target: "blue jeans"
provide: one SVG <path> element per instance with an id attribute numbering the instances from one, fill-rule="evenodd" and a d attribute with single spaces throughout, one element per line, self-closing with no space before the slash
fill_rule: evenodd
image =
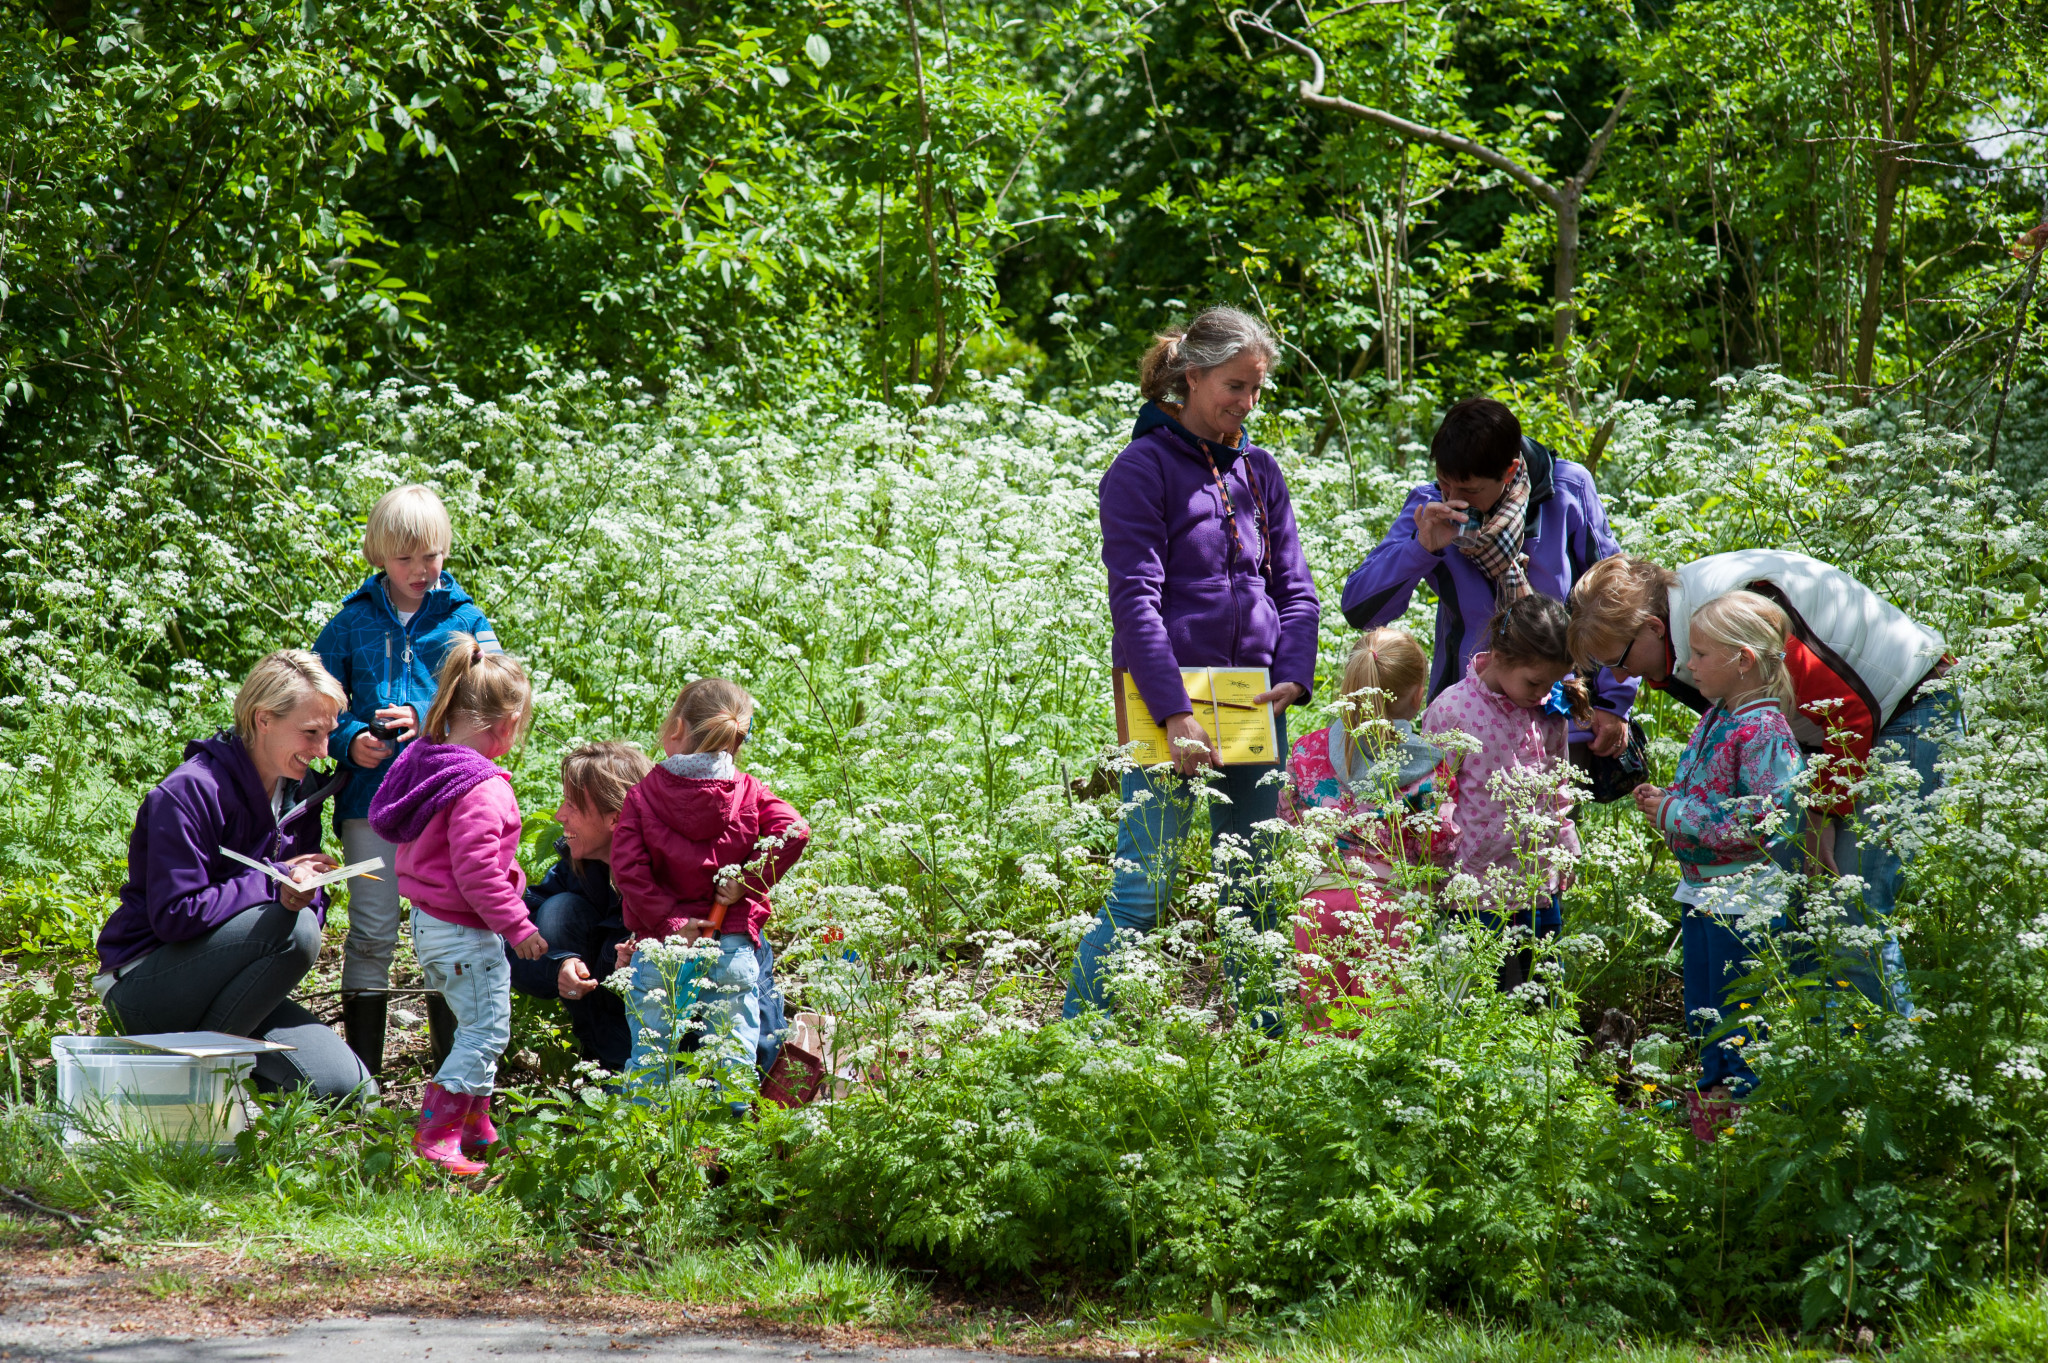
<path id="1" fill-rule="evenodd" d="M 413 907 L 412 916 L 413 945 L 428 987 L 440 993 L 457 1021 L 450 1053 L 436 1074 L 433 1081 L 453 1094 L 489 1096 L 494 1090 L 496 1066 L 511 1038 L 510 982 L 503 939 L 486 929 L 444 922 Z"/>
<path id="2" fill-rule="evenodd" d="M 1908 1017 L 1914 1012 L 1902 951 L 1888 927 L 1904 878 L 1904 859 L 1878 837 L 1865 838 L 1858 827 L 1865 811 L 1860 805 L 1835 841 L 1836 862 L 1844 873 L 1860 876 L 1866 884 L 1860 906 L 1853 901 L 1847 906 L 1848 924 L 1885 929 L 1884 941 L 1871 947 L 1837 946 L 1830 977 L 1845 979 L 1874 1004 Z M 1873 760 L 1908 761 L 1919 778 L 1918 794 L 1929 798 L 1943 784 L 1935 765 L 1942 759 L 1942 742 L 1960 739 L 1967 733 L 1960 700 L 1947 690 L 1919 698 L 1896 714 L 1881 730 L 1873 751 Z"/>
<path id="3" fill-rule="evenodd" d="M 1082 939 L 1062 1011 L 1063 1018 L 1076 1018 L 1085 1006 L 1106 1007 L 1099 980 L 1103 958 L 1112 952 L 1118 933 L 1146 933 L 1156 926 L 1161 908 L 1170 902 L 1179 871 L 1179 853 L 1194 818 L 1196 800 L 1176 778 L 1156 780 L 1144 771 L 1130 771 L 1121 776 L 1121 798 L 1127 806 L 1143 791 L 1152 796 L 1131 810 L 1119 825 L 1112 884 L 1100 918 Z M 1222 903 L 1250 921 L 1259 932 L 1271 931 L 1280 920 L 1279 906 L 1252 907 L 1250 881 L 1263 867 L 1270 852 L 1270 837 L 1255 832 L 1255 824 L 1277 817 L 1279 783 L 1260 784 L 1277 769 L 1270 765 L 1233 765 L 1208 773 L 1208 783 L 1230 802 L 1208 801 L 1212 846 L 1227 834 L 1243 839 L 1251 853 L 1250 864 L 1234 863 Z M 1276 717 L 1281 751 L 1286 752 L 1285 714 Z M 1233 981 L 1242 973 L 1236 963 L 1230 963 Z"/>
<path id="4" fill-rule="evenodd" d="M 523 961 L 506 948 L 512 986 L 521 993 L 537 999 L 559 999 L 559 971 L 563 960 L 582 958 L 593 979 L 603 983 L 616 969 L 616 947 L 631 934 L 615 919 L 607 923 L 583 895 L 567 892 L 548 897 L 532 914 L 533 922 L 551 947 L 545 958 Z M 632 1056 L 633 1030 L 624 1000 L 612 989 L 600 988 L 578 1000 L 561 1000 L 584 1059 L 598 1063 L 613 1074 L 624 1074 Z M 756 1063 L 764 1075 L 773 1068 L 787 1027 L 783 998 L 775 979 L 773 949 L 765 938 L 759 950 L 761 1027 Z"/>
<path id="5" fill-rule="evenodd" d="M 727 932 L 717 938 L 715 959 L 701 942 L 697 949 L 706 953 L 679 966 L 672 986 L 645 943 L 635 951 L 631 964 L 631 1010 L 635 1027 L 628 1070 L 638 1084 L 648 1085 L 665 1080 L 671 1055 L 712 1045 L 725 1080 L 727 1097 L 736 1110 L 743 1110 L 755 1086 L 749 1079 L 735 1080 L 735 1071 L 756 1065 L 762 1038 L 761 955 L 745 932 Z M 657 992 L 672 993 L 672 997 L 652 998 Z"/>
<path id="6" fill-rule="evenodd" d="M 1740 1048 L 1755 1038 L 1746 1025 L 1713 1042 L 1708 1040 L 1730 1013 L 1730 983 L 1749 973 L 1758 953 L 1735 928 L 1739 915 L 1706 912 L 1680 902 L 1683 994 L 1687 1030 L 1700 1044 L 1701 1074 L 1697 1084 L 1701 1091 L 1725 1083 L 1738 1097 L 1754 1087 L 1758 1078 L 1742 1058 Z M 1713 1020 L 1697 1015 L 1708 1008 L 1720 1016 Z"/>

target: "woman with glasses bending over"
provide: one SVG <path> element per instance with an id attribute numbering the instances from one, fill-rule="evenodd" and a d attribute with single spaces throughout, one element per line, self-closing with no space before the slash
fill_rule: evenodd
<path id="1" fill-rule="evenodd" d="M 1120 826 L 1112 886 L 1101 917 L 1083 938 L 1063 1013 L 1107 1005 L 1099 974 L 1119 935 L 1150 931 L 1171 893 L 1178 849 L 1197 808 L 1190 784 L 1205 781 L 1229 800 L 1207 802 L 1213 841 L 1231 835 L 1249 844 L 1250 861 L 1237 860 L 1222 909 L 1250 917 L 1262 931 L 1278 926 L 1278 913 L 1253 910 L 1251 880 L 1268 848 L 1255 826 L 1276 817 L 1279 786 L 1269 765 L 1222 765 L 1195 717 L 1180 671 L 1200 667 L 1267 668 L 1271 687 L 1254 700 L 1273 707 L 1279 739 L 1275 763 L 1286 753 L 1285 708 L 1306 701 L 1313 687 L 1320 605 L 1299 541 L 1285 480 L 1272 454 L 1250 443 L 1246 428 L 1279 350 L 1263 323 L 1236 309 L 1217 307 L 1159 338 L 1141 362 L 1140 389 L 1145 398 L 1130 443 L 1115 459 L 1100 484 L 1099 504 L 1112 624 L 1112 664 L 1132 677 L 1145 705 L 1176 751 L 1173 768 L 1123 774 L 1120 795 L 1129 809 Z"/>

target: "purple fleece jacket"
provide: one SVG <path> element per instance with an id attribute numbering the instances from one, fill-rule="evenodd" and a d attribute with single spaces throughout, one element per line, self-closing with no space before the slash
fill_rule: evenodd
<path id="1" fill-rule="evenodd" d="M 244 911 L 277 902 L 277 885 L 271 879 L 220 854 L 221 847 L 276 865 L 321 848 L 320 806 L 348 780 L 347 771 L 302 790 L 298 783 L 286 783 L 286 816 L 280 824 L 247 750 L 237 736 L 226 732 L 187 744 L 182 763 L 142 800 L 130 838 L 127 880 L 120 892 L 118 904 L 96 941 L 102 970 L 113 970 L 162 946 L 198 938 Z M 314 898 L 324 922 L 325 899 L 323 891 Z"/>
<path id="2" fill-rule="evenodd" d="M 1201 440 L 1150 402 L 1138 416 L 1133 441 L 1115 459 L 1100 483 L 1099 506 L 1112 626 L 1112 665 L 1131 672 L 1156 722 L 1191 710 L 1179 670 L 1205 666 L 1266 667 L 1273 682 L 1294 681 L 1307 693 L 1313 689 L 1320 604 L 1301 548 L 1285 481 L 1272 455 L 1243 439 L 1237 449 Z M 1203 453 L 1205 447 L 1215 460 L 1236 511 L 1236 544 L 1229 542 L 1224 503 Z M 1252 481 L 1256 481 L 1271 542 L 1270 574 L 1261 574 L 1262 545 Z"/>
<path id="3" fill-rule="evenodd" d="M 367 813 L 375 834 L 389 842 L 400 845 L 417 840 L 432 819 L 484 781 L 505 774 L 489 757 L 461 744 L 428 740 L 409 744 L 390 767 Z"/>
<path id="4" fill-rule="evenodd" d="M 1494 586 L 1481 569 L 1454 548 L 1432 553 L 1421 546 L 1415 532 L 1415 515 L 1427 503 L 1444 499 L 1434 483 L 1415 488 L 1385 537 L 1347 581 L 1341 604 L 1348 623 L 1362 630 L 1389 624 L 1406 612 L 1416 585 L 1427 579 L 1438 597 L 1430 696 L 1431 700 L 1466 675 L 1471 655 L 1484 647 L 1486 628 L 1494 612 Z M 1526 438 L 1523 456 L 1533 482 L 1523 545 L 1528 561 L 1528 580 L 1536 592 L 1564 600 L 1579 577 L 1595 563 L 1620 552 L 1589 471 Z M 1638 681 L 1619 682 L 1603 667 L 1592 684 L 1594 706 L 1624 716 L 1634 702 Z"/>

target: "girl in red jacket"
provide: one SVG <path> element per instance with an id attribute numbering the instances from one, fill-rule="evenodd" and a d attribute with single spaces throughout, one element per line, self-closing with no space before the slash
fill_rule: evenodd
<path id="1" fill-rule="evenodd" d="M 633 936 L 619 947 L 619 966 L 632 965 L 627 990 L 636 1028 L 629 1073 L 668 1075 L 676 1045 L 674 1020 L 688 1018 L 688 1028 L 713 1037 L 721 1071 L 752 1071 L 760 1037 L 759 960 L 762 927 L 771 912 L 768 891 L 799 858 L 811 832 L 793 808 L 752 776 L 737 770 L 734 759 L 752 728 L 753 699 L 739 686 L 721 678 L 703 678 L 683 688 L 659 735 L 667 757 L 627 794 L 612 839 L 612 876 L 622 898 L 624 923 Z"/>

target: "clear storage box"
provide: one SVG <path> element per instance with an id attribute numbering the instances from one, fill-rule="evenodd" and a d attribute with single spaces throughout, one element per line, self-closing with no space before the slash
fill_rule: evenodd
<path id="1" fill-rule="evenodd" d="M 72 1037 L 52 1038 L 63 1137 L 68 1142 L 112 1140 L 164 1141 L 231 1149 L 236 1135 L 247 1127 L 239 1081 L 254 1065 L 247 1054 L 198 1057 L 162 1053 L 117 1037 Z"/>

